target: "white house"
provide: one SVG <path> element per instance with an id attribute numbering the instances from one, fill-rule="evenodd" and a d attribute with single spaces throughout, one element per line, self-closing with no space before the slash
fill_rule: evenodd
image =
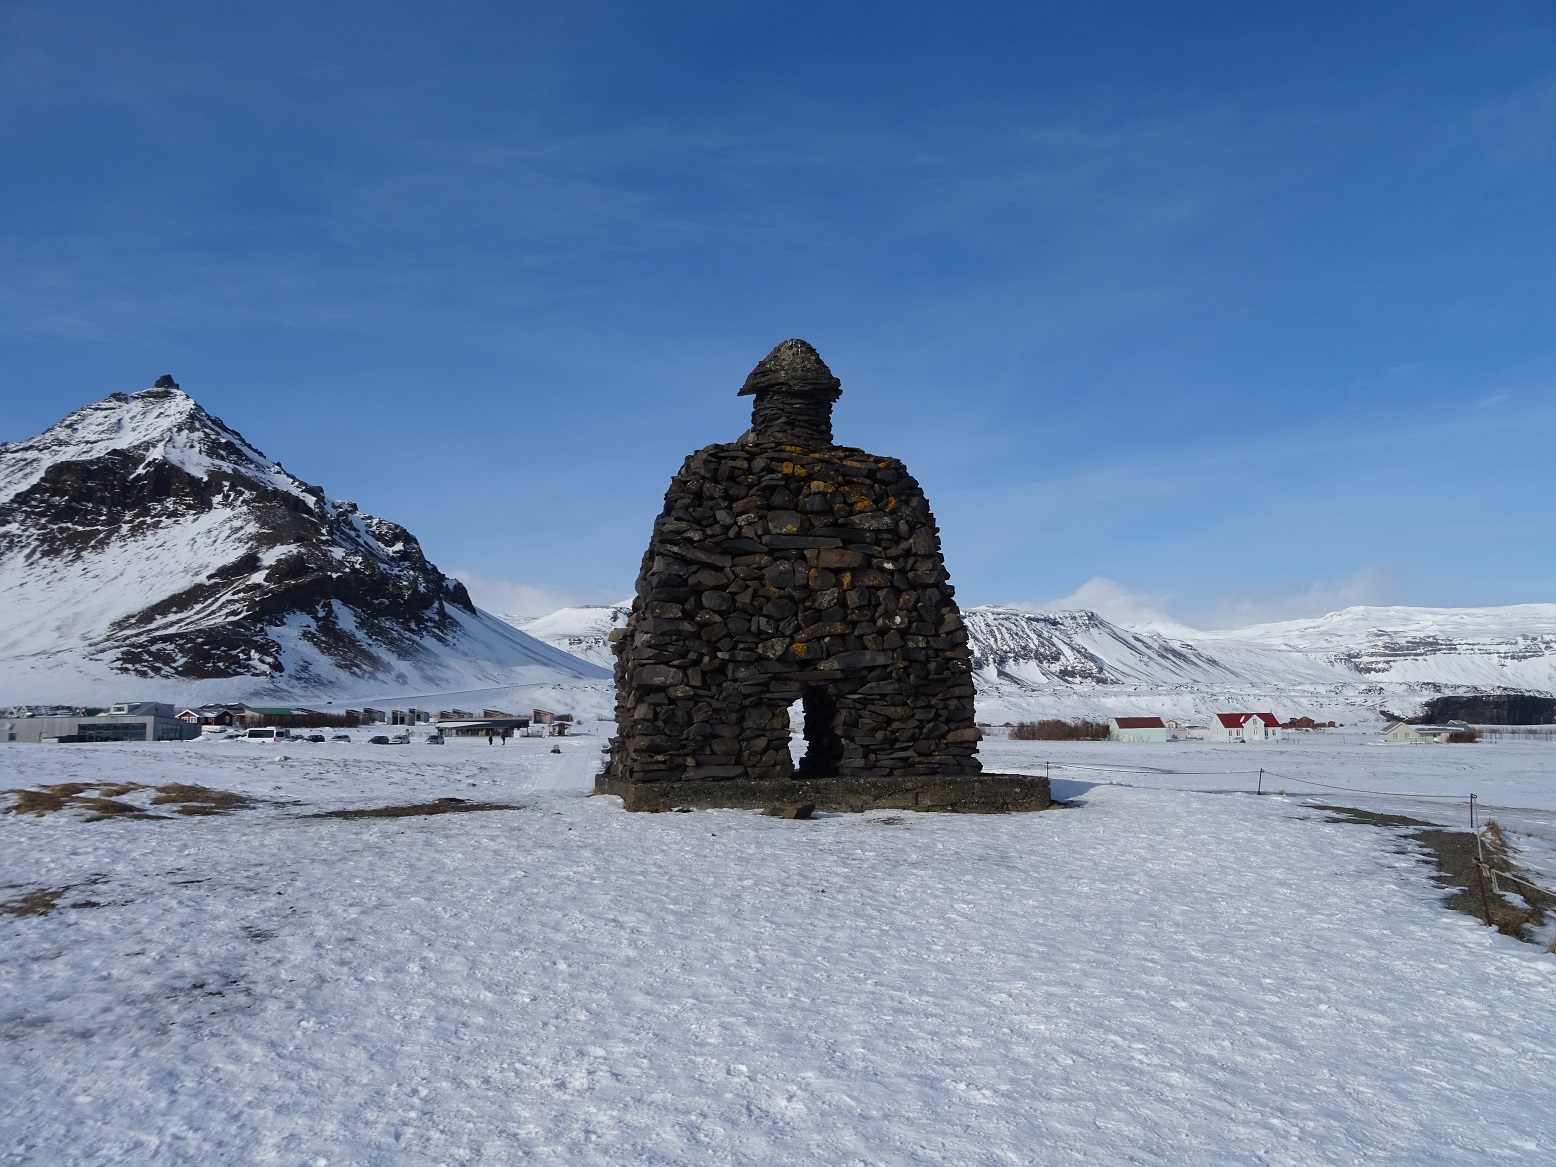
<path id="1" fill-rule="evenodd" d="M 1215 713 L 1206 740 L 1222 742 L 1259 742 L 1277 740 L 1280 732 L 1280 722 L 1272 713 Z"/>
<path id="2" fill-rule="evenodd" d="M 1165 742 L 1167 738 L 1167 727 L 1162 718 L 1154 716 L 1142 717 L 1116 717 L 1109 720 L 1109 740 L 1124 742 Z"/>
<path id="3" fill-rule="evenodd" d="M 1418 744 L 1427 743 L 1440 744 L 1450 742 L 1455 734 L 1473 734 L 1472 727 L 1461 721 L 1452 721 L 1442 725 L 1414 725 L 1403 723 L 1396 723 L 1388 727 L 1382 736 L 1383 741 L 1391 743 L 1401 743 Z"/>

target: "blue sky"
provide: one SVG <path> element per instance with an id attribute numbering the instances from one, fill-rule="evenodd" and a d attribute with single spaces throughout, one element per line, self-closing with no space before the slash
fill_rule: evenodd
<path id="1" fill-rule="evenodd" d="M 163 371 L 296 474 L 416 531 L 435 563 L 472 575 L 489 606 L 510 609 L 625 595 L 668 478 L 691 449 L 739 435 L 749 406 L 734 390 L 769 347 L 792 334 L 812 340 L 844 381 L 839 440 L 904 458 L 929 490 L 962 602 L 1087 600 L 1115 613 L 1152 609 L 1204 626 L 1319 612 L 1358 601 L 1464 605 L 1556 600 L 1556 520 L 1550 504 L 1556 393 L 1556 9 L 1545 3 L 1252 4 L 576 3 L 12 3 L 0 15 L 0 441 L 30 436 L 89 399 L 146 386 Z"/>

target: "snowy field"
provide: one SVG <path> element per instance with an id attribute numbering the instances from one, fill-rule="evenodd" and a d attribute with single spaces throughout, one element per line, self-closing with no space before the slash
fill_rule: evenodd
<path id="1" fill-rule="evenodd" d="M 1161 789 L 1220 791 L 1255 791 L 1259 769 L 1266 771 L 1263 788 L 1355 799 L 1374 792 L 1398 793 L 1394 809 L 1413 802 L 1410 812 L 1425 819 L 1437 816 L 1448 825 L 1467 825 L 1467 795 L 1475 792 L 1481 804 L 1510 812 L 1556 813 L 1556 742 L 1487 738 L 1467 746 L 1389 744 L 1379 741 L 1379 728 L 1314 732 L 1285 731 L 1281 741 L 1249 744 L 1176 741 L 1165 743 L 1060 742 L 1016 742 L 992 738 L 1006 731 L 992 728 L 980 752 L 986 769 L 1042 773 L 1045 760 L 1050 763 L 1049 775 L 1095 782 L 1119 782 Z"/>
<path id="2" fill-rule="evenodd" d="M 147 788 L 116 796 L 164 817 L 0 814 L 0 899 L 57 900 L 47 915 L 0 916 L 0 1162 L 35 1164 L 1108 1164 L 1549 1163 L 1556 1160 L 1556 959 L 1443 909 L 1427 869 L 1387 830 L 1329 823 L 1297 797 L 1250 797 L 1249 767 L 1336 785 L 1416 792 L 1415 814 L 1470 789 L 1539 825 L 1556 807 L 1552 744 L 1382 748 L 1339 736 L 1269 747 L 986 742 L 989 769 L 1051 770 L 1073 808 L 999 818 L 879 813 L 793 822 L 733 811 L 627 816 L 616 799 L 587 797 L 601 738 L 399 747 L 192 743 L 8 747 L 0 752 L 0 788 L 65 783 L 199 784 L 254 800 L 223 815 L 188 817 Z M 406 817 L 319 818 L 321 812 L 430 803 L 442 797 L 521 807 Z"/>

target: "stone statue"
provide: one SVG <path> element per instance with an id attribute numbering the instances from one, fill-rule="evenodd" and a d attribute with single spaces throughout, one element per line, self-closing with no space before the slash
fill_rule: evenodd
<path id="1" fill-rule="evenodd" d="M 900 461 L 833 444 L 831 413 L 842 384 L 807 342 L 795 338 L 778 345 L 748 376 L 739 394 L 754 396 L 752 427 L 734 443 L 708 446 L 689 457 L 671 483 L 642 565 L 629 621 L 616 640 L 617 734 L 597 790 L 622 795 L 629 809 L 662 809 L 665 805 L 758 806 L 801 798 L 843 810 L 882 806 L 1001 810 L 1048 805 L 1044 780 L 979 779 L 971 654 L 941 554 L 938 531 L 922 490 Z M 806 751 L 797 768 L 790 757 L 790 709 L 801 702 Z"/>

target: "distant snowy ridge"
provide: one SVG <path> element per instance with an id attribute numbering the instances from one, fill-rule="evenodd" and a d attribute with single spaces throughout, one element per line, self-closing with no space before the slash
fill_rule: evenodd
<path id="1" fill-rule="evenodd" d="M 1382 709 L 1409 714 L 1440 693 L 1529 692 L 1556 695 L 1556 603 L 1476 609 L 1357 607 L 1317 618 L 1222 630 L 1128 628 L 1086 610 L 1038 611 L 996 604 L 963 610 L 973 653 L 980 719 L 997 722 L 1043 717 L 1103 717 L 1142 713 L 1201 719 L 1217 711 L 1256 710 L 1350 721 L 1377 717 Z M 609 633 L 624 625 L 631 604 L 569 606 L 538 618 L 511 618 L 514 625 L 560 649 L 610 669 L 613 663 Z"/>
<path id="2" fill-rule="evenodd" d="M 608 669 L 614 669 L 614 658 L 609 639 L 612 630 L 625 627 L 632 601 L 626 600 L 615 604 L 603 605 L 584 605 L 565 607 L 541 617 L 504 617 L 517 628 L 570 654 Z"/>
<path id="3" fill-rule="evenodd" d="M 455 689 L 604 681 L 607 673 L 474 608 L 464 587 L 429 564 L 411 533 L 299 481 L 168 381 L 138 394 L 116 394 L 78 410 L 37 438 L 0 445 L 0 653 L 0 701 L 99 700 L 128 693 L 182 700 L 333 696 L 400 690 Z"/>
<path id="4" fill-rule="evenodd" d="M 1108 716 L 1136 712 L 1192 717 L 1228 709 L 1273 710 L 1283 715 L 1376 716 L 1380 708 L 1408 714 L 1437 693 L 1529 692 L 1556 695 L 1556 603 L 1476 609 L 1357 607 L 1313 619 L 1210 631 L 1183 629 L 1179 635 L 1120 627 L 1089 611 L 1037 612 L 994 604 L 965 610 L 983 719 L 1000 721 L 1035 716 Z"/>

